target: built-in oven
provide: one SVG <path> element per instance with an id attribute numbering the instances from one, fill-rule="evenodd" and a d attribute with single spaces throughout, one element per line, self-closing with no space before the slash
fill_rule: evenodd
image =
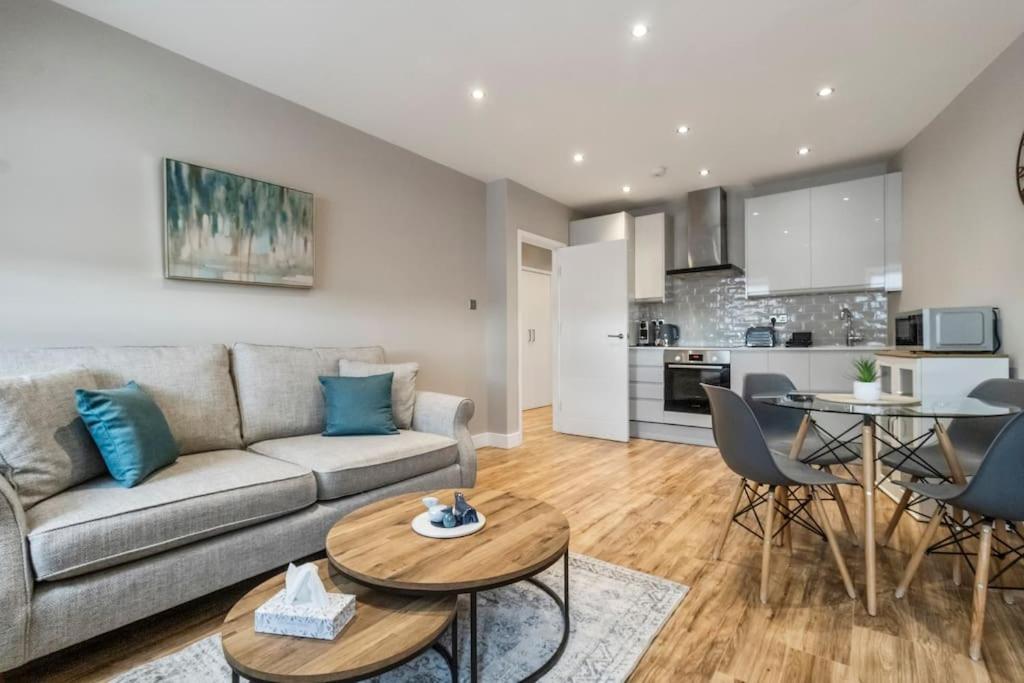
<path id="1" fill-rule="evenodd" d="M 671 349 L 664 352 L 664 410 L 670 412 L 685 413 L 710 414 L 710 405 L 706 394 L 701 384 L 730 388 L 730 351 L 724 350 L 700 349 L 681 350 Z"/>

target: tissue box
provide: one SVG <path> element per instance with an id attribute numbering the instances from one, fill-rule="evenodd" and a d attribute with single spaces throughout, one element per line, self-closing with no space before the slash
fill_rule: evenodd
<path id="1" fill-rule="evenodd" d="M 271 599 L 255 610 L 255 631 L 261 633 L 333 640 L 342 630 L 355 614 L 356 601 L 355 596 L 328 592 L 327 597 L 329 604 L 325 609 L 312 606 L 286 603 L 285 590 L 281 590 Z"/>

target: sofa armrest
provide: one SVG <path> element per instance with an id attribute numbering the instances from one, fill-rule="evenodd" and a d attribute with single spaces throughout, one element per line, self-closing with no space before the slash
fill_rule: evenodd
<path id="1" fill-rule="evenodd" d="M 452 438 L 458 442 L 459 462 L 461 470 L 462 486 L 469 487 L 475 486 L 477 466 L 477 457 L 469 427 L 469 422 L 476 410 L 473 401 L 467 398 L 432 392 L 417 391 L 412 423 L 412 430 L 437 434 Z"/>
<path id="2" fill-rule="evenodd" d="M 32 596 L 33 580 L 27 552 L 27 525 L 23 508 L 19 498 L 10 483 L 0 475 L 0 616 L 0 672 L 7 671 L 24 663 L 26 658 L 30 605 Z"/>

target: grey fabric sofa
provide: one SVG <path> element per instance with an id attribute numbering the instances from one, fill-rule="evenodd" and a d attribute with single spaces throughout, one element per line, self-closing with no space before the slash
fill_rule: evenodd
<path id="1" fill-rule="evenodd" d="M 0 672 L 322 550 L 329 527 L 345 513 L 375 500 L 405 492 L 444 487 L 471 487 L 476 480 L 476 456 L 468 426 L 474 407 L 469 399 L 429 392 L 417 392 L 412 428 L 393 436 L 320 437 L 324 411 L 318 376 L 338 374 L 339 359 L 383 362 L 383 348 L 300 348 L 237 344 L 229 350 L 226 346 L 73 348 L 0 351 L 0 377 L 48 371 L 80 365 L 90 369 L 100 387 L 114 387 L 133 379 L 152 395 L 165 414 L 183 456 L 135 488 L 123 489 L 107 476 L 96 477 L 24 509 L 11 483 L 0 476 Z"/>

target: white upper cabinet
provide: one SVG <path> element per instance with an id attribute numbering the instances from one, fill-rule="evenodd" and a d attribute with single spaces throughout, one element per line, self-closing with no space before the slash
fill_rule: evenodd
<path id="1" fill-rule="evenodd" d="M 634 221 L 633 217 L 624 211 L 618 213 L 571 221 L 569 227 L 570 246 L 576 246 L 590 243 L 625 239 L 629 239 Z"/>
<path id="2" fill-rule="evenodd" d="M 902 291 L 902 172 L 888 173 L 885 177 L 885 285 L 886 291 Z"/>
<path id="3" fill-rule="evenodd" d="M 665 301 L 666 271 L 666 217 L 664 212 L 636 217 L 634 221 L 634 257 L 635 261 L 634 272 L 634 298 L 639 301 Z"/>
<path id="4" fill-rule="evenodd" d="M 896 291 L 901 289 L 901 191 L 900 174 L 889 174 L 796 191 L 747 199 L 745 213 L 747 295 L 755 296 L 789 292 L 881 289 Z"/>
<path id="5" fill-rule="evenodd" d="M 885 176 L 878 176 L 813 188 L 810 190 L 811 204 L 811 288 L 815 290 L 884 288 L 885 281 Z"/>
<path id="6" fill-rule="evenodd" d="M 748 199 L 745 203 L 745 228 L 746 282 L 748 295 L 763 295 L 780 291 L 809 289 L 812 285 L 811 268 L 811 233 L 810 190 L 806 189 Z"/>

